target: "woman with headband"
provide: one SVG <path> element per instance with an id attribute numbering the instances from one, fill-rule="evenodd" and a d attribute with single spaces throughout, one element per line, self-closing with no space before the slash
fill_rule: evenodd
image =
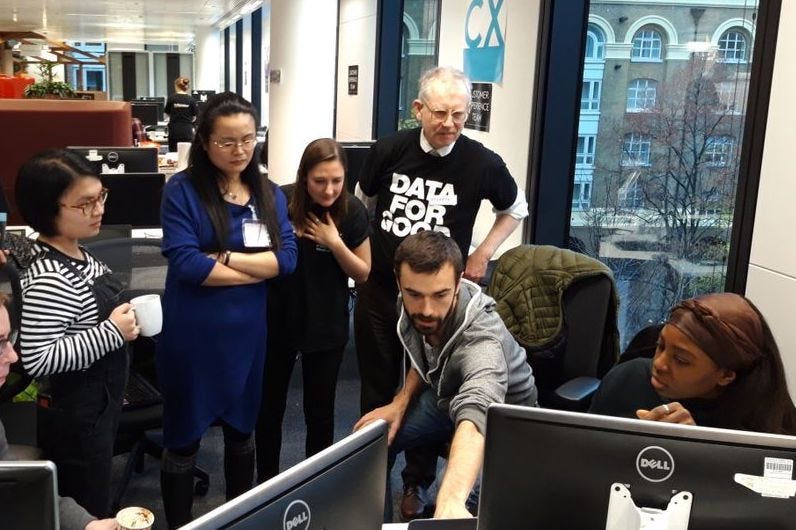
<path id="1" fill-rule="evenodd" d="M 714 293 L 683 301 L 673 309 L 659 336 L 653 359 L 639 358 L 618 364 L 605 377 L 593 400 L 590 412 L 602 414 L 668 422 L 784 434 L 796 434 L 796 410 L 788 392 L 783 365 L 777 345 L 765 320 L 756 307 L 745 297 L 732 293 Z"/>

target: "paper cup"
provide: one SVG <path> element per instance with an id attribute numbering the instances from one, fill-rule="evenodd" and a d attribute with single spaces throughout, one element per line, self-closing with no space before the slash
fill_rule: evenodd
<path id="1" fill-rule="evenodd" d="M 154 514 L 148 509 L 140 507 L 125 507 L 116 514 L 116 520 L 119 530 L 151 530 L 154 523 Z"/>
<path id="2" fill-rule="evenodd" d="M 149 294 L 133 298 L 130 302 L 133 306 L 136 319 L 136 323 L 140 328 L 140 336 L 151 337 L 160 333 L 162 328 L 162 309 L 160 295 L 156 294 Z"/>

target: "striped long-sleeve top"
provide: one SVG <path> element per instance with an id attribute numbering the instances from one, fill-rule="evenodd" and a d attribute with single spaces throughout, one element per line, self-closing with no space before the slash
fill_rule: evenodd
<path id="1" fill-rule="evenodd" d="M 47 247 L 36 244 L 37 259 L 23 273 L 21 279 L 23 300 L 20 335 L 20 351 L 23 365 L 27 372 L 36 377 L 46 375 L 86 369 L 106 354 L 121 347 L 124 342 L 122 333 L 110 319 L 98 321 L 98 309 L 91 287 L 94 279 L 108 272 L 108 267 L 86 252 L 84 261 L 70 259 L 79 275 L 50 255 Z"/>

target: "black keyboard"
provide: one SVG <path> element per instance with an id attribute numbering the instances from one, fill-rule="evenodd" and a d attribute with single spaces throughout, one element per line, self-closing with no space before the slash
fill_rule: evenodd
<path id="1" fill-rule="evenodd" d="M 129 410 L 146 407 L 162 403 L 162 396 L 158 390 L 138 372 L 132 371 L 131 370 L 123 398 L 123 410 Z"/>

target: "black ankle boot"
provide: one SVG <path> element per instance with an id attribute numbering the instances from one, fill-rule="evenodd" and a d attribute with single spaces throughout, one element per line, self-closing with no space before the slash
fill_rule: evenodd
<path id="1" fill-rule="evenodd" d="M 178 528 L 190 522 L 193 518 L 191 512 L 193 502 L 194 484 L 193 474 L 189 472 L 173 473 L 161 471 L 160 480 L 165 514 L 168 527 L 171 530 Z"/>
<path id="2" fill-rule="evenodd" d="M 247 491 L 252 488 L 254 479 L 255 459 L 255 454 L 253 444 L 247 444 L 245 448 L 237 447 L 231 448 L 229 444 L 225 444 L 224 466 L 226 486 L 226 500 L 230 500 Z"/>

